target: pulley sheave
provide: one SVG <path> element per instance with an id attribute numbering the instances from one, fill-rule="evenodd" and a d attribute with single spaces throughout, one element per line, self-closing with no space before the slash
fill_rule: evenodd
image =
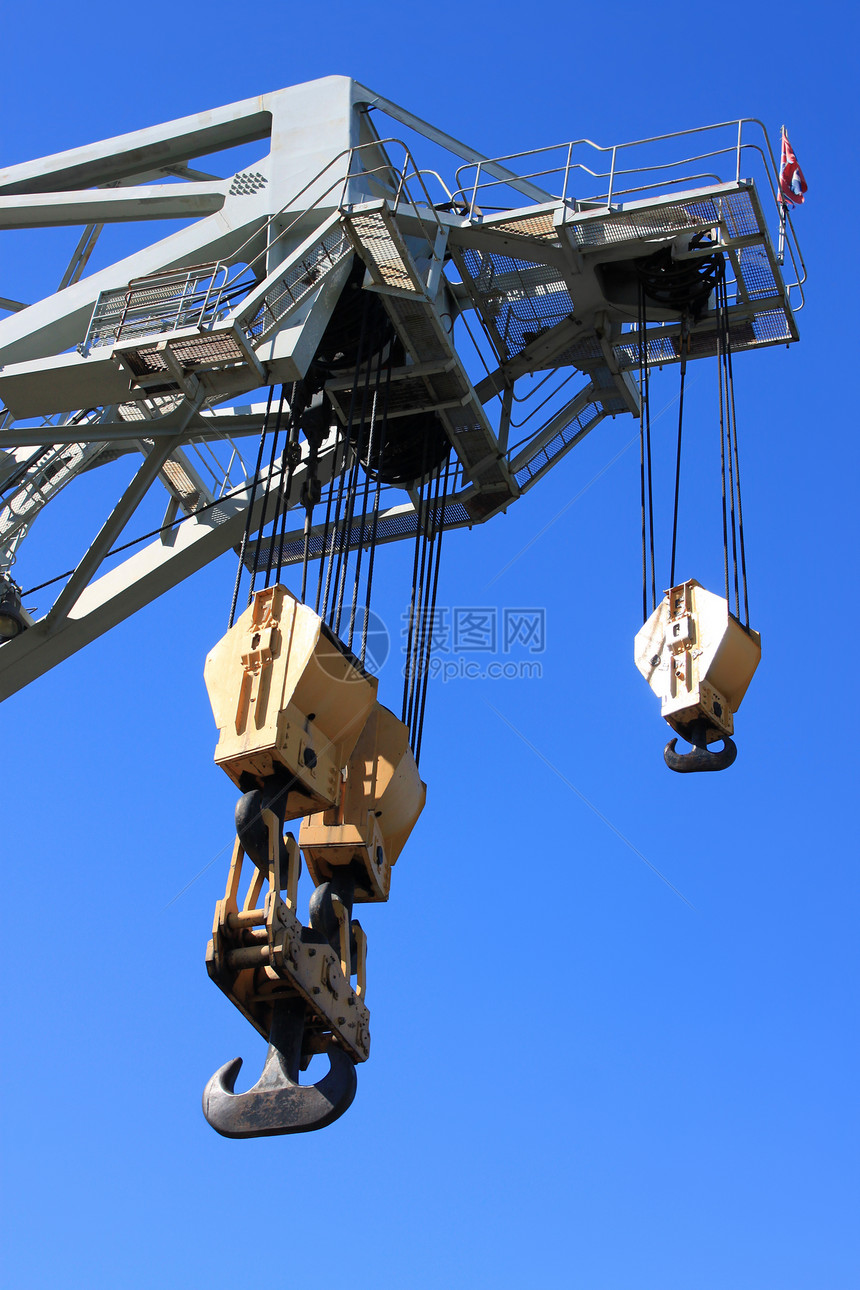
<path id="1" fill-rule="evenodd" d="M 452 448 L 438 415 L 432 411 L 419 411 L 401 417 L 391 418 L 388 422 L 385 437 L 375 435 L 369 443 L 366 434 L 360 436 L 360 426 L 349 427 L 350 440 L 355 446 L 360 442 L 359 455 L 362 466 L 372 478 L 386 484 L 408 487 L 436 471 L 447 459 Z"/>
<path id="2" fill-rule="evenodd" d="M 596 271 L 607 299 L 619 307 L 638 308 L 640 290 L 644 291 L 645 305 L 649 318 L 675 318 L 686 313 L 692 321 L 698 321 L 704 313 L 710 296 L 724 274 L 724 259 L 721 251 L 706 252 L 711 240 L 706 235 L 700 234 L 684 240 L 680 248 L 677 239 L 648 255 L 598 265 Z"/>

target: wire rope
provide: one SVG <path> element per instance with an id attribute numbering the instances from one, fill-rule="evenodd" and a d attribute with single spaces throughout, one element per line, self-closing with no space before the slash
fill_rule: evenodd
<path id="1" fill-rule="evenodd" d="M 240 546 L 236 576 L 228 621 L 228 628 L 232 627 L 234 620 L 246 551 L 251 529 L 252 516 L 258 487 L 265 441 L 274 390 L 274 386 L 270 386 L 266 412 L 262 425 L 254 476 L 244 530 Z"/>
<path id="2" fill-rule="evenodd" d="M 442 493 L 441 510 L 435 519 L 438 533 L 432 593 L 430 605 L 427 642 L 425 654 L 425 671 L 414 750 L 416 766 L 419 762 L 422 743 L 427 692 L 429 681 L 429 665 L 435 621 L 437 594 L 441 561 L 442 540 L 444 533 L 444 516 L 449 484 L 450 464 L 450 452 L 446 462 L 444 483 Z"/>
<path id="3" fill-rule="evenodd" d="M 671 550 L 669 588 L 675 587 L 676 552 L 678 524 L 681 465 L 682 437 L 687 353 L 686 349 L 687 339 L 683 325 L 680 338 L 681 348 L 679 406 L 676 457 L 674 497 Z"/>
<path id="4" fill-rule="evenodd" d="M 727 328 L 727 341 L 728 373 L 730 397 L 731 421 L 733 436 L 735 467 L 735 477 L 737 492 L 738 531 L 741 566 L 745 624 L 748 628 L 750 623 L 745 545 L 741 493 L 741 484 L 734 385 L 733 375 L 731 337 L 730 332 Z"/>
<path id="5" fill-rule="evenodd" d="M 389 346 L 383 400 L 376 483 L 366 585 L 365 608 L 360 653 L 361 665 L 365 665 L 373 579 L 378 531 L 378 524 L 382 485 L 382 476 L 388 432 L 388 413 L 393 355 L 391 346 Z"/>
<path id="6" fill-rule="evenodd" d="M 721 499 L 722 505 L 723 553 L 725 598 L 728 603 L 730 596 L 728 549 L 728 527 L 726 485 L 725 416 L 725 402 L 723 358 L 722 302 L 718 294 L 717 344 L 719 402 L 720 456 Z"/>

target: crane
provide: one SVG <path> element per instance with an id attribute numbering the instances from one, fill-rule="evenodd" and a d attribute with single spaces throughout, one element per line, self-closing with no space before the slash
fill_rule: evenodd
<path id="1" fill-rule="evenodd" d="M 774 247 L 778 169 L 764 125 L 749 118 L 606 147 L 581 139 L 491 159 L 348 77 L 329 77 L 20 165 L 0 172 L 0 225 L 7 228 L 85 227 L 57 293 L 27 306 L 7 300 L 0 326 L 0 697 L 12 694 L 232 548 L 239 558 L 225 635 L 207 656 L 205 677 L 219 734 L 215 759 L 239 790 L 235 843 L 206 958 L 209 975 L 270 1045 L 264 1073 L 249 1093 L 234 1093 L 240 1058 L 216 1071 L 204 1093 L 204 1113 L 219 1133 L 240 1138 L 321 1128 L 346 1111 L 356 1091 L 355 1067 L 369 1055 L 365 936 L 353 906 L 389 899 L 393 867 L 425 803 L 419 764 L 444 532 L 486 523 L 515 504 L 606 418 L 627 414 L 640 421 L 644 615 L 634 654 L 674 731 L 692 744 L 689 754 L 667 745 L 666 764 L 678 771 L 722 769 L 734 760 L 733 719 L 761 653 L 748 611 L 732 355 L 796 340 L 806 269 L 784 209 Z M 657 598 L 650 441 L 649 373 L 676 365 L 682 385 L 688 363 L 708 359 L 719 367 L 725 597 L 674 577 L 682 419 L 680 415 L 670 588 Z M 72 570 L 24 592 L 26 536 L 44 508 L 79 477 L 123 456 L 137 463 L 133 476 Z M 399 716 L 381 702 L 367 652 L 378 547 L 413 542 L 407 661 Z M 85 266 L 105 224 L 181 218 L 185 227 L 86 277 Z M 163 523 L 139 542 L 117 543 L 146 496 L 160 486 L 168 495 Z M 261 144 L 259 160 L 226 177 L 200 169 L 201 160 L 230 146 Z M 32 591 L 60 584 L 52 606 L 36 621 L 24 606 Z M 307 924 L 298 916 L 297 883 L 303 862 L 314 882 Z M 328 1054 L 330 1072 L 313 1086 L 299 1081 L 313 1054 Z M 282 581 L 291 570 L 302 586 L 296 595 Z"/>

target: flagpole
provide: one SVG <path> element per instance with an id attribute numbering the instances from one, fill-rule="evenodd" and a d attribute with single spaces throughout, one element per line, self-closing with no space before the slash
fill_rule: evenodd
<path id="1" fill-rule="evenodd" d="M 780 267 L 784 266 L 786 231 L 786 206 L 785 199 L 779 188 L 779 174 L 778 176 L 778 191 L 781 195 L 778 199 L 779 215 L 779 233 L 777 262 Z M 781 128 L 781 157 L 783 154 L 783 145 L 786 135 L 784 123 Z"/>
<path id="2" fill-rule="evenodd" d="M 786 233 L 786 208 L 784 202 L 778 202 L 780 215 L 777 263 L 781 268 L 784 264 Z"/>

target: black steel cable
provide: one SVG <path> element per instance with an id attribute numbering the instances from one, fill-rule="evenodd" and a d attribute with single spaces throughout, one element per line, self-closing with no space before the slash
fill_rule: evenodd
<path id="1" fill-rule="evenodd" d="M 652 613 L 656 608 L 657 603 L 656 590 L 655 550 L 654 529 L 653 480 L 652 449 L 650 410 L 650 379 L 649 366 L 646 360 L 645 369 L 645 376 L 646 398 L 645 402 L 646 416 L 646 445 L 648 484 L 648 509 L 649 531 L 651 586 L 651 607 Z"/>
<path id="2" fill-rule="evenodd" d="M 732 548 L 732 573 L 735 596 L 735 614 L 740 619 L 740 601 L 738 573 L 737 528 L 735 508 L 735 493 L 734 470 L 732 452 L 732 433 L 730 407 L 728 395 L 728 372 L 725 363 L 725 346 L 724 349 L 724 363 L 726 390 L 727 431 L 727 450 L 729 485 L 729 507 Z"/>
<path id="3" fill-rule="evenodd" d="M 333 608 L 333 630 L 339 635 L 348 573 L 349 549 L 352 540 L 355 499 L 358 485 L 359 455 L 364 426 L 363 417 L 359 422 L 359 438 L 354 446 L 355 453 L 349 475 L 346 498 L 346 504 L 340 548 L 335 600 Z"/>
<path id="4" fill-rule="evenodd" d="M 745 621 L 745 625 L 749 627 L 750 620 L 749 615 L 748 592 L 744 533 L 742 511 L 741 490 L 736 413 L 732 363 L 731 334 L 727 329 L 727 349 L 731 418 L 731 422 L 733 426 L 733 435 L 735 466 L 735 476 L 737 491 L 738 525 Z"/>
<path id="5" fill-rule="evenodd" d="M 414 750 L 417 733 L 417 719 L 421 697 L 426 681 L 427 661 L 425 657 L 425 640 L 428 626 L 427 617 L 429 603 L 435 541 L 435 529 L 441 477 L 441 463 L 435 472 L 435 487 L 432 473 L 427 488 L 427 501 L 425 513 L 425 534 L 422 549 L 420 582 L 421 590 L 415 647 L 415 676 L 413 684 L 409 721 L 411 746 Z"/>
<path id="6" fill-rule="evenodd" d="M 279 483 L 275 497 L 275 509 L 272 532 L 269 544 L 266 566 L 265 588 L 270 584 L 273 565 L 275 538 L 279 520 L 286 459 L 286 451 L 292 420 L 290 415 L 284 450 L 282 453 Z M 273 439 L 269 486 L 271 487 L 271 481 L 280 433 L 285 399 L 285 387 L 282 383 Z"/>
<path id="7" fill-rule="evenodd" d="M 365 299 L 362 306 L 361 323 L 345 433 L 346 441 L 336 504 L 332 551 L 326 577 L 324 601 L 324 615 L 330 626 L 333 626 L 334 610 L 341 573 L 341 565 L 345 548 L 348 544 L 348 535 L 340 530 L 341 520 L 341 511 L 347 467 L 348 445 L 352 446 L 352 432 L 355 414 L 360 374 L 365 347 L 365 342 L 369 312 L 369 302 Z M 329 595 L 334 571 L 334 590 L 331 612 L 329 608 Z M 336 539 L 338 549 L 335 561 L 334 544 Z"/>
<path id="8" fill-rule="evenodd" d="M 338 559 L 342 550 L 343 536 L 340 526 L 341 522 L 341 512 L 345 478 L 350 467 L 348 463 L 350 446 L 349 433 L 349 418 L 343 437 L 343 452 L 337 484 L 337 492 L 332 527 L 331 545 L 327 567 L 323 603 L 321 615 L 330 625 L 329 608 L 329 599 L 333 573 L 336 568 L 336 546 Z"/>
<path id="9" fill-rule="evenodd" d="M 717 351 L 718 367 L 720 446 L 723 541 L 725 597 L 729 601 L 728 533 L 727 520 L 725 444 L 723 367 L 722 358 L 723 343 L 722 324 L 722 302 L 718 292 L 717 309 Z"/>
<path id="10" fill-rule="evenodd" d="M 640 476 L 641 522 L 642 586 L 643 623 L 648 618 L 647 595 L 647 541 L 646 508 L 645 445 L 645 386 L 644 369 L 646 357 L 644 331 L 644 289 L 640 283 L 639 292 L 638 331 L 640 425 L 639 437 L 640 441 Z"/>
<path id="11" fill-rule="evenodd" d="M 352 651 L 353 645 L 355 622 L 358 604 L 362 559 L 367 530 L 366 526 L 370 481 L 369 468 L 365 473 L 361 515 L 360 538 L 357 549 L 352 603 L 350 613 L 348 640 L 348 646 Z M 374 391 L 371 403 L 367 453 L 368 467 L 372 462 L 375 443 L 376 423 L 382 363 L 382 349 L 380 348 L 377 358 Z M 369 360 L 369 367 L 373 364 Z"/>
<path id="12" fill-rule="evenodd" d="M 419 559 L 422 540 L 422 519 L 423 495 L 419 484 L 418 494 L 419 500 L 416 510 L 416 526 L 411 595 L 409 610 L 407 644 L 407 661 L 405 670 L 401 720 L 408 726 L 407 714 L 412 685 L 413 659 L 413 642 L 415 626 L 415 614 L 418 591 L 418 577 Z M 425 436 L 422 452 L 422 479 L 426 470 L 427 452 L 427 440 Z"/>
<path id="13" fill-rule="evenodd" d="M 686 337 L 682 326 L 681 339 L 680 388 L 675 480 L 673 518 L 669 588 L 675 587 L 676 548 L 678 524 L 682 438 L 686 365 L 686 352 L 684 348 Z"/>
<path id="14" fill-rule="evenodd" d="M 438 528 L 438 536 L 430 611 L 429 628 L 426 651 L 427 669 L 423 687 L 414 756 L 418 766 L 422 744 L 427 692 L 429 681 L 429 662 L 431 656 L 441 558 L 442 539 L 445 531 L 444 518 L 449 485 L 451 459 L 450 452 L 446 462 L 445 477 L 442 493 L 441 512 L 436 521 Z"/>
<path id="15" fill-rule="evenodd" d="M 331 518 L 332 504 L 339 476 L 339 469 L 344 463 L 340 460 L 342 452 L 344 461 L 346 453 L 346 439 L 339 437 L 336 442 L 333 451 L 333 470 L 328 489 L 326 509 L 318 574 L 318 580 L 315 607 L 315 612 L 321 616 L 321 600 L 322 596 L 324 568 L 328 559 L 329 569 L 331 557 L 330 538 L 333 543 L 333 533 L 331 529 Z"/>
<path id="16" fill-rule="evenodd" d="M 342 562 L 337 593 L 337 603 L 334 629 L 336 634 L 340 635 L 342 612 L 347 579 L 349 555 L 349 547 L 351 543 L 358 484 L 358 473 L 366 435 L 369 393 L 373 366 L 372 358 L 376 336 L 370 336 L 368 350 L 360 416 L 355 446 L 355 454 L 350 478 L 347 501 L 347 512 L 345 520 L 345 556 Z M 357 588 L 354 587 L 353 597 L 357 594 Z"/>
<path id="17" fill-rule="evenodd" d="M 426 487 L 421 558 L 419 609 L 416 625 L 412 690 L 408 725 L 410 729 L 410 744 L 414 749 L 417 733 L 417 720 L 421 696 L 427 681 L 428 661 L 425 655 L 425 644 L 428 625 L 428 614 L 435 542 L 435 528 L 441 479 L 441 462 L 431 473 Z"/>
<path id="18" fill-rule="evenodd" d="M 429 510 L 432 482 L 432 477 L 426 483 L 419 512 L 419 530 L 416 535 L 419 558 L 419 568 L 415 590 L 414 623 L 412 637 L 412 653 L 410 661 L 410 683 L 406 722 L 409 732 L 410 746 L 414 745 L 414 735 L 413 720 L 416 692 L 420 684 L 420 641 L 423 621 L 424 601 L 424 583 L 430 514 Z"/>
<path id="19" fill-rule="evenodd" d="M 360 655 L 362 666 L 366 661 L 366 652 L 372 589 L 378 531 L 378 524 L 382 484 L 382 476 L 388 431 L 388 413 L 393 354 L 392 346 L 389 346 L 386 369 L 378 453 L 376 487 L 374 499 L 372 526 L 369 547 L 369 558 L 366 585 L 365 610 Z M 372 457 L 368 463 L 372 465 Z"/>
<path id="20" fill-rule="evenodd" d="M 271 490 L 279 432 L 277 428 L 273 436 L 268 473 L 262 499 L 263 503 L 260 523 L 257 535 L 252 563 L 248 599 L 248 608 L 252 604 L 257 574 L 259 570 L 259 559 L 263 533 L 267 520 L 268 503 Z M 271 387 L 269 403 L 267 410 L 267 423 L 271 406 L 272 395 L 274 387 Z M 283 385 L 281 398 L 283 402 Z"/>
<path id="21" fill-rule="evenodd" d="M 643 620 L 649 616 L 647 593 L 648 567 L 650 563 L 651 587 L 651 612 L 656 608 L 656 581 L 654 527 L 652 450 L 650 413 L 650 373 L 647 352 L 646 334 L 647 316 L 644 285 L 640 282 L 639 295 L 640 407 L 640 473 L 642 500 L 643 554 Z M 646 533 L 646 509 L 647 513 L 647 538 Z"/>
<path id="22" fill-rule="evenodd" d="M 729 395 L 729 374 L 728 357 L 729 335 L 727 290 L 723 282 L 720 296 L 723 318 L 723 376 L 726 394 L 726 429 L 729 489 L 729 513 L 732 547 L 732 575 L 735 593 L 735 616 L 740 620 L 740 598 L 738 574 L 737 524 L 735 506 L 735 485 L 732 446 L 733 442 L 731 406 Z"/>
<path id="23" fill-rule="evenodd" d="M 240 547 L 236 577 L 229 616 L 228 628 L 233 626 L 246 550 L 251 527 L 252 516 L 259 480 L 265 440 L 273 395 L 274 386 L 270 386 L 266 412 L 262 426 L 254 477 L 244 531 Z"/>
<path id="24" fill-rule="evenodd" d="M 314 506 L 313 500 L 309 499 L 305 509 L 305 516 L 303 526 L 303 548 L 302 552 L 300 600 L 303 604 L 306 598 L 308 569 L 312 523 L 312 517 Z"/>
<path id="25" fill-rule="evenodd" d="M 282 571 L 287 519 L 290 495 L 296 467 L 300 459 L 298 418 L 292 416 L 292 409 L 295 399 L 297 381 L 293 382 L 290 395 L 290 418 L 282 462 L 280 489 L 283 496 L 283 507 L 282 511 L 277 564 L 277 582 L 280 583 Z M 273 529 L 273 541 L 277 524 L 277 520 Z M 284 472 L 284 461 L 286 461 L 286 480 Z"/>

